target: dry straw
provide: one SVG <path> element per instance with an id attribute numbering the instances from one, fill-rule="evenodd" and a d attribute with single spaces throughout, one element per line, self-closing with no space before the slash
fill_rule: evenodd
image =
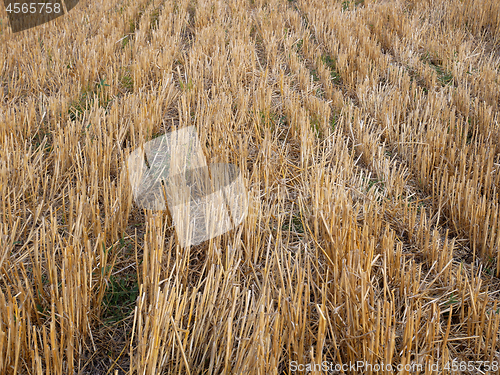
<path id="1" fill-rule="evenodd" d="M 290 372 L 290 363 L 345 363 L 362 360 L 372 363 L 443 365 L 449 361 L 499 361 L 500 189 L 499 65 L 500 3 L 493 0 L 402 1 L 258 0 L 82 1 L 68 16 L 14 36 L 8 29 L 4 9 L 0 13 L 0 374 L 137 374 L 182 373 L 269 374 Z M 234 163 L 240 168 L 250 195 L 248 214 L 242 226 L 192 248 L 180 248 L 169 212 L 138 209 L 134 202 L 124 161 L 137 146 L 173 129 L 195 125 L 208 163 Z M 477 368 L 463 373 L 487 373 L 477 362 Z"/>

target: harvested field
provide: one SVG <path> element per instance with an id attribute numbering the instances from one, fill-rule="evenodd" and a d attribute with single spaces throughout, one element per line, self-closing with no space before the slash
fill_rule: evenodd
<path id="1" fill-rule="evenodd" d="M 15 35 L 9 29 L 5 8 L 0 5 L 0 374 L 256 374 L 333 373 L 360 374 L 498 374 L 500 366 L 500 2 L 493 0 L 109 0 L 81 1 L 68 15 Z M 188 126 L 195 126 L 208 162 L 237 164 L 249 194 L 248 213 L 243 223 L 231 231 L 196 246 L 181 248 L 169 212 L 140 209 L 133 199 L 126 163 L 129 153 L 155 137 Z M 361 360 L 372 368 L 346 366 Z"/>

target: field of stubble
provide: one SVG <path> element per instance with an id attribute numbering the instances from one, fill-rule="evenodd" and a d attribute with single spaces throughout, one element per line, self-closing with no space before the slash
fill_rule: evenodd
<path id="1" fill-rule="evenodd" d="M 366 362 L 393 365 L 394 371 L 345 371 L 349 373 L 409 373 L 395 368 L 407 364 L 438 365 L 441 370 L 452 361 L 475 361 L 458 373 L 498 373 L 492 362 L 500 360 L 500 118 L 500 3 L 495 0 L 368 0 L 346 1 L 320 0 L 83 0 L 67 16 L 31 30 L 11 35 L 3 7 L 0 18 L 0 374 L 290 374 L 298 364 Z M 142 210 L 133 201 L 125 161 L 133 150 L 156 136 L 190 125 L 196 126 L 208 162 L 235 163 L 241 170 L 251 199 L 245 223 L 230 232 L 194 247 L 180 248 L 169 212 Z"/>

